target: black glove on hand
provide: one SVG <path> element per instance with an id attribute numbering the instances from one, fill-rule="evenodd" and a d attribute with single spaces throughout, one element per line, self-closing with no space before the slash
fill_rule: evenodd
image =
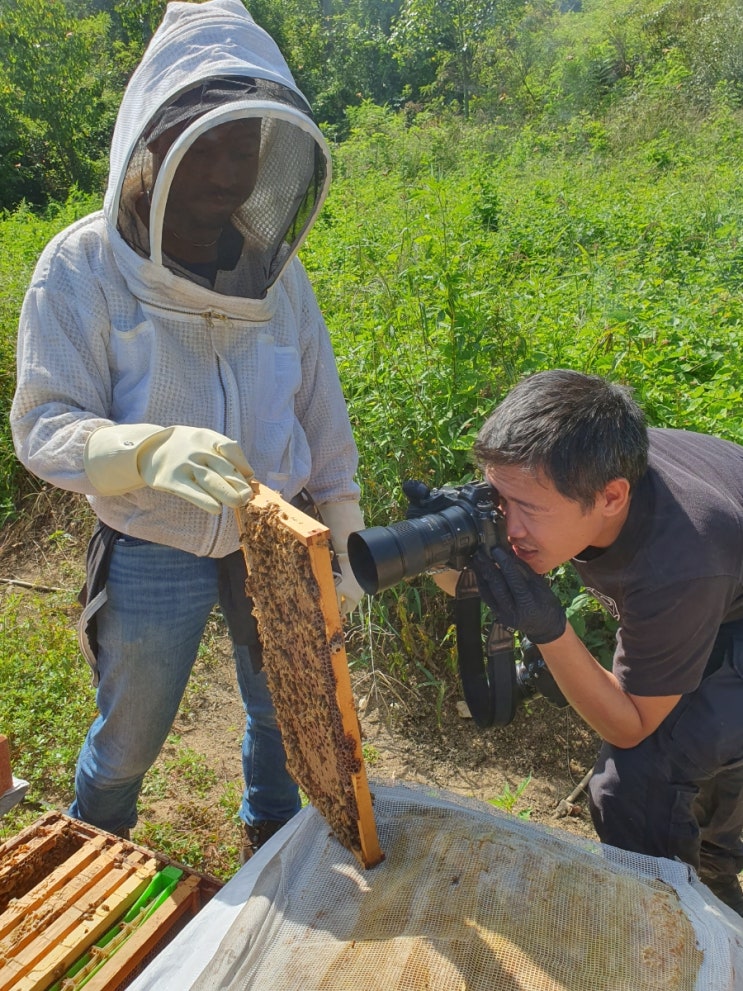
<path id="1" fill-rule="evenodd" d="M 549 643 L 559 638 L 565 632 L 567 621 L 565 611 L 545 579 L 511 553 L 497 546 L 492 552 L 492 560 L 483 552 L 478 552 L 473 559 L 472 566 L 478 581 L 481 598 L 491 609 L 498 623 L 510 629 L 517 630 L 537 645 Z"/>

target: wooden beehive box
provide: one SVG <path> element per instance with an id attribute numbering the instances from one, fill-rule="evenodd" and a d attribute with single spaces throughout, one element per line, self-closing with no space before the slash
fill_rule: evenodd
<path id="1" fill-rule="evenodd" d="M 164 946 L 221 886 L 217 880 L 188 870 L 153 852 L 56 812 L 50 812 L 0 847 L 0 991 L 71 991 L 84 985 L 86 991 L 115 991 L 124 987 L 151 956 Z"/>
<path id="2" fill-rule="evenodd" d="M 354 702 L 332 570 L 328 528 L 282 499 L 275 491 L 254 482 L 255 496 L 247 506 L 236 511 L 248 574 L 248 595 L 252 598 L 263 649 L 263 660 L 287 755 L 289 772 L 331 827 L 339 840 L 367 868 L 382 861 L 364 764 L 359 723 Z"/>

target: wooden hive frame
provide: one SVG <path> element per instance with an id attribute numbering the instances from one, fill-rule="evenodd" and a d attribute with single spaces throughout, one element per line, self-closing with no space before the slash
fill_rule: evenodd
<path id="1" fill-rule="evenodd" d="M 253 501 L 236 511 L 241 543 L 248 570 L 247 594 L 252 598 L 263 650 L 263 661 L 287 756 L 287 768 L 295 781 L 330 825 L 339 841 L 367 868 L 378 864 L 384 856 L 379 846 L 370 793 L 363 760 L 360 728 L 354 702 L 331 562 L 330 530 L 282 499 L 278 493 L 255 481 Z"/>
<path id="2" fill-rule="evenodd" d="M 53 986 L 78 987 L 78 979 L 67 977 L 79 962 L 91 958 L 84 984 L 86 991 L 115 991 L 125 986 L 146 960 L 177 933 L 222 886 L 216 879 L 190 871 L 158 854 L 58 812 L 50 812 L 0 846 L 0 991 L 44 991 Z M 177 867 L 172 885 L 156 903 L 129 926 L 121 924 L 128 910 L 145 897 L 159 870 Z M 116 939 L 106 944 L 106 934 L 116 931 Z"/>

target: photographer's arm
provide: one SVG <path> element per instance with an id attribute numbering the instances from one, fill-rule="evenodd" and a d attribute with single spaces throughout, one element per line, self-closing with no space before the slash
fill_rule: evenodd
<path id="1" fill-rule="evenodd" d="M 677 695 L 645 697 L 629 694 L 622 689 L 615 676 L 596 661 L 568 623 L 562 635 L 548 644 L 536 643 L 545 662 L 559 687 L 572 706 L 593 729 L 607 742 L 620 748 L 630 748 L 638 744 L 652 733 L 672 710 L 682 696 Z"/>

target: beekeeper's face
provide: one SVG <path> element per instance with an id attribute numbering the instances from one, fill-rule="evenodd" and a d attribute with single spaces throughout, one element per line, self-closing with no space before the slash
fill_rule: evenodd
<path id="1" fill-rule="evenodd" d="M 238 207 L 248 198 L 256 183 L 260 149 L 261 119 L 249 118 L 230 121 L 215 127 L 201 135 L 187 151 L 174 176 L 168 196 L 165 218 L 166 229 L 171 219 L 178 228 L 187 217 L 195 228 L 207 228 L 225 225 Z M 170 129 L 151 145 L 155 172 L 177 134 L 176 129 Z"/>

